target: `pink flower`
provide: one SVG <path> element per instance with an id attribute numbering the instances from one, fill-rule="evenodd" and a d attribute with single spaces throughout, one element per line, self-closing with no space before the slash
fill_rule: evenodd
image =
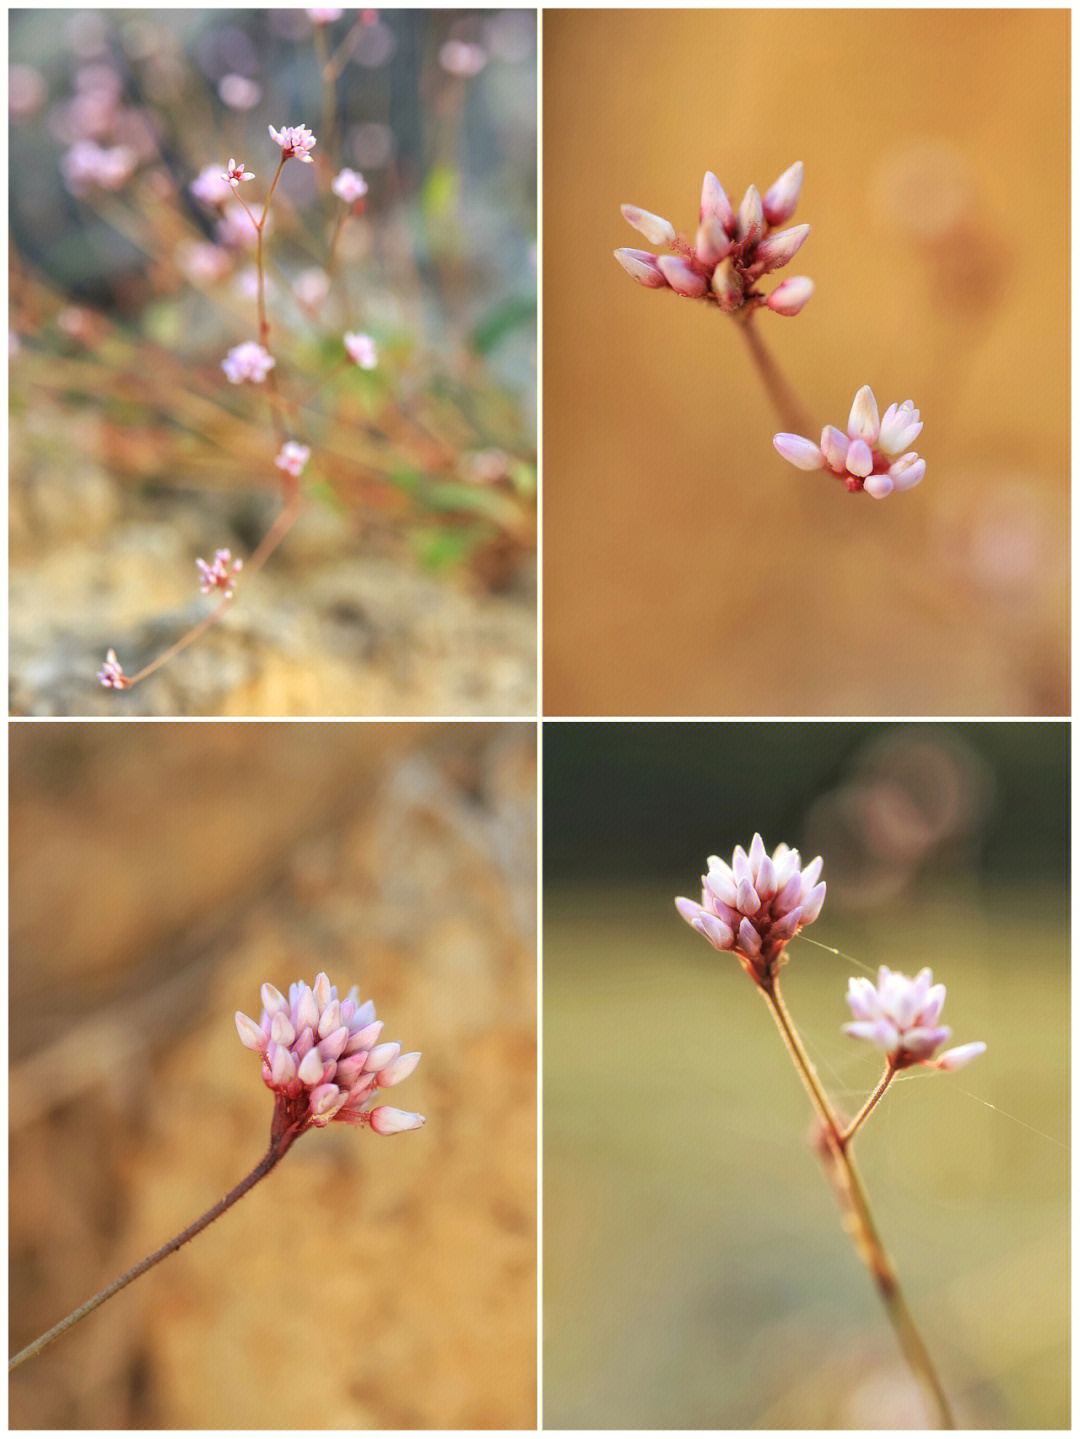
<path id="1" fill-rule="evenodd" d="M 770 858 L 760 835 L 756 833 L 748 852 L 737 846 L 730 866 L 714 855 L 708 859 L 708 874 L 702 878 L 702 903 L 679 897 L 675 902 L 680 915 L 718 950 L 734 952 L 757 983 L 767 984 L 784 959 L 783 950 L 793 936 L 819 916 L 827 886 L 817 881 L 823 864 L 819 856 L 804 868 L 798 851 L 781 844 Z"/>
<path id="2" fill-rule="evenodd" d="M 123 673 L 121 665 L 118 661 L 114 650 L 109 649 L 103 668 L 97 675 L 100 684 L 105 688 L 122 689 L 129 687 L 130 681 Z"/>
<path id="3" fill-rule="evenodd" d="M 784 433 L 774 435 L 773 444 L 781 456 L 799 468 L 809 470 L 826 468 L 843 480 L 848 491 L 864 491 L 879 499 L 895 491 L 910 489 L 919 483 L 925 472 L 925 463 L 914 450 L 903 453 L 924 427 L 919 412 L 910 400 L 900 405 L 892 404 L 880 420 L 876 400 L 869 386 L 863 386 L 856 394 L 850 414 L 846 434 L 830 424 L 825 427 L 819 445 L 801 436 Z"/>
<path id="4" fill-rule="evenodd" d="M 305 126 L 284 127 L 281 131 L 276 131 L 271 124 L 268 128 L 271 138 L 281 147 L 284 159 L 292 157 L 306 163 L 313 163 L 313 158 L 309 152 L 317 142 L 311 131 Z"/>
<path id="5" fill-rule="evenodd" d="M 228 180 L 217 167 L 211 166 L 202 170 L 189 185 L 189 190 L 193 197 L 205 204 L 213 206 L 222 205 L 231 198 L 232 188 Z"/>
<path id="6" fill-rule="evenodd" d="M 255 176 L 253 172 L 249 172 L 245 170 L 243 162 L 237 162 L 231 158 L 227 170 L 222 177 L 234 190 L 242 182 L 254 180 Z"/>
<path id="7" fill-rule="evenodd" d="M 807 238 L 809 225 L 777 229 L 794 212 L 801 188 L 803 168 L 800 161 L 785 171 L 766 193 L 764 202 L 754 185 L 748 188 L 736 212 L 715 175 L 705 173 L 699 210 L 699 225 L 693 245 L 677 235 L 670 221 L 634 206 L 622 205 L 622 216 L 652 244 L 669 248 L 675 254 L 656 257 L 640 250 L 616 249 L 615 258 L 632 277 L 647 288 L 669 288 L 683 296 L 711 301 L 730 314 L 748 304 L 766 304 L 777 313 L 794 316 L 805 304 L 813 291 L 813 282 L 803 276 L 786 280 L 767 298 L 755 285 L 761 277 L 788 264 Z"/>
<path id="8" fill-rule="evenodd" d="M 197 558 L 196 563 L 202 575 L 200 589 L 203 594 L 209 594 L 216 589 L 224 592 L 224 598 L 231 599 L 234 593 L 234 578 L 242 568 L 242 559 L 232 560 L 231 551 L 227 548 L 217 550 L 212 564 Z"/>
<path id="9" fill-rule="evenodd" d="M 368 334 L 350 332 L 344 335 L 344 345 L 350 359 L 361 368 L 368 370 L 374 369 L 378 362 L 376 344 Z"/>
<path id="10" fill-rule="evenodd" d="M 893 1067 L 899 1069 L 918 1064 L 947 1071 L 958 1069 L 985 1051 L 985 1043 L 974 1042 L 948 1050 L 935 1059 L 933 1054 L 952 1036 L 951 1028 L 937 1024 L 946 994 L 945 985 L 933 984 L 932 971 L 924 967 L 914 979 L 881 966 L 877 986 L 866 978 L 852 977 L 846 999 L 856 1019 L 843 1027 L 847 1035 L 874 1043 L 884 1051 Z"/>
<path id="11" fill-rule="evenodd" d="M 284 444 L 281 450 L 275 459 L 275 464 L 280 468 L 296 478 L 300 475 L 310 457 L 310 447 L 291 440 Z"/>
<path id="12" fill-rule="evenodd" d="M 112 191 L 120 190 L 134 173 L 137 163 L 137 156 L 134 150 L 125 145 L 104 148 L 92 140 L 83 139 L 76 142 L 62 157 L 61 168 L 67 188 L 74 196 L 83 197 L 96 188 Z"/>
<path id="13" fill-rule="evenodd" d="M 331 191 L 347 204 L 353 204 L 367 194 L 368 186 L 362 175 L 348 168 L 343 168 L 331 182 Z"/>
<path id="14" fill-rule="evenodd" d="M 418 1052 L 402 1054 L 399 1043 L 378 1043 L 383 1027 L 370 1000 L 361 1005 L 356 988 L 342 1001 L 324 973 L 320 973 L 311 987 L 301 981 L 291 984 L 287 1000 L 272 984 L 262 985 L 263 1012 L 258 1023 L 238 1011 L 235 1019 L 241 1043 L 262 1056 L 262 1078 L 275 1093 L 275 1131 L 293 1130 L 298 1134 L 311 1127 L 321 1128 L 335 1120 L 369 1126 L 379 1135 L 422 1127 L 424 1117 L 388 1107 L 369 1107 L 378 1090 L 399 1084 L 413 1072 L 421 1056 Z"/>
<path id="15" fill-rule="evenodd" d="M 222 367 L 228 380 L 235 385 L 247 381 L 254 383 L 262 383 L 276 363 L 273 357 L 257 342 L 249 341 L 231 349 L 222 363 Z"/>

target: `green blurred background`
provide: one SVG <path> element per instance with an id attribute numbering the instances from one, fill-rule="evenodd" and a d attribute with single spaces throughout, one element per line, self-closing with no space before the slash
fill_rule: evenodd
<path id="1" fill-rule="evenodd" d="M 544 528 L 545 710 L 561 715 L 1038 715 L 1066 713 L 1067 361 L 1067 11 L 1031 9 L 714 9 L 555 10 L 544 13 Z M 693 237 L 703 173 L 711 169 L 737 203 L 751 182 L 762 191 L 797 159 L 806 175 L 794 221 L 812 228 L 790 271 L 811 276 L 817 291 L 797 319 L 758 314 L 757 329 L 818 426 L 845 423 L 856 389 L 869 382 L 881 406 L 911 398 L 922 411 L 926 478 L 914 492 L 876 503 L 781 461 L 770 442 L 779 424 L 734 325 L 712 307 L 641 289 L 612 260 L 615 247 L 649 247 L 618 213 L 621 202 L 644 206 Z"/>
<path id="2" fill-rule="evenodd" d="M 928 1421 L 869 1278 L 844 1235 L 831 1193 L 808 1146 L 810 1107 L 766 1010 L 734 959 L 717 954 L 676 916 L 674 895 L 697 896 L 707 854 L 726 855 L 760 829 L 770 849 L 783 840 L 824 858 L 828 892 L 822 916 L 791 948 L 784 995 L 836 1103 L 854 1113 L 881 1073 L 877 1053 L 843 1035 L 847 978 L 885 964 L 911 973 L 926 964 L 949 989 L 944 1015 L 957 1043 L 984 1039 L 988 1053 L 954 1076 L 916 1069 L 897 1082 L 859 1140 L 859 1159 L 879 1225 L 963 1427 L 1039 1429 L 1067 1427 L 1067 1201 L 1066 730 L 1058 724 L 775 724 L 583 725 L 549 722 L 544 731 L 544 1156 L 545 1424 L 552 1428 L 922 1428 Z"/>

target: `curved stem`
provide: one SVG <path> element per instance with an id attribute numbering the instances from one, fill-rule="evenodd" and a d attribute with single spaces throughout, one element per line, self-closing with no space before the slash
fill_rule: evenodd
<path id="1" fill-rule="evenodd" d="M 782 424 L 792 433 L 799 434 L 809 438 L 815 433 L 813 423 L 766 348 L 756 328 L 752 310 L 748 310 L 745 319 L 740 319 L 737 325 L 745 337 L 751 356 Z"/>
<path id="2" fill-rule="evenodd" d="M 269 1149 L 257 1166 L 222 1199 L 192 1224 L 156 1251 L 147 1257 L 16 1354 L 9 1362 L 9 1372 L 36 1354 L 103 1303 L 197 1235 L 239 1200 L 277 1164 L 297 1137 L 297 1131 L 293 1129 L 283 1134 L 273 1136 Z"/>
<path id="3" fill-rule="evenodd" d="M 897 1275 L 874 1222 L 868 1198 L 849 1147 L 853 1133 L 880 1098 L 892 1077 L 891 1066 L 866 1105 L 846 1131 L 842 1128 L 781 997 L 776 975 L 759 985 L 822 1123 L 827 1147 L 827 1161 L 844 1212 L 845 1226 L 858 1252 L 870 1272 L 910 1368 L 929 1393 L 937 1409 L 941 1428 L 956 1429 L 952 1410 L 933 1363 L 905 1301 Z"/>
<path id="4" fill-rule="evenodd" d="M 868 1098 L 857 1115 L 840 1135 L 840 1142 L 842 1146 L 846 1147 L 874 1108 L 881 1099 L 896 1073 L 896 1067 L 889 1059 L 881 1079 L 875 1089 Z"/>

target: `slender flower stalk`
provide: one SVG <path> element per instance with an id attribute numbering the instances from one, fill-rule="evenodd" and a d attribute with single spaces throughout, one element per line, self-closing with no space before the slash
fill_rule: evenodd
<path id="1" fill-rule="evenodd" d="M 941 1428 L 956 1428 L 953 1412 L 930 1355 L 907 1306 L 894 1267 L 875 1224 L 863 1182 L 854 1161 L 853 1139 L 881 1100 L 898 1071 L 916 1063 L 948 1073 L 968 1062 L 986 1049 L 980 1041 L 936 1054 L 952 1032 L 938 1023 L 946 991 L 925 968 L 913 980 L 882 967 L 877 986 L 864 979 L 851 979 L 847 1000 L 856 1019 L 844 1028 L 850 1036 L 876 1043 L 886 1054 L 885 1072 L 852 1121 L 844 1123 L 825 1090 L 782 997 L 779 978 L 787 944 L 802 927 L 819 916 L 826 886 L 818 881 L 820 858 L 804 869 L 797 851 L 781 845 L 770 858 L 759 834 L 748 849 L 737 848 L 730 866 L 713 856 L 702 882 L 702 903 L 682 898 L 675 900 L 680 915 L 718 950 L 733 952 L 757 986 L 775 1022 L 819 1121 L 819 1150 L 840 1202 L 848 1233 L 874 1281 L 909 1366 L 933 1402 Z"/>
<path id="2" fill-rule="evenodd" d="M 415 1069 L 422 1055 L 417 1052 L 402 1054 L 398 1042 L 379 1043 L 382 1027 L 371 1000 L 361 1004 L 356 987 L 341 1001 L 325 973 L 318 974 L 313 987 L 299 981 L 290 986 L 288 999 L 269 983 L 262 986 L 263 1011 L 259 1024 L 238 1011 L 234 1019 L 242 1045 L 262 1055 L 262 1080 L 275 1094 L 269 1149 L 253 1170 L 202 1216 L 12 1357 L 8 1372 L 35 1355 L 90 1313 L 208 1227 L 265 1177 L 303 1133 L 339 1120 L 385 1135 L 421 1128 L 424 1117 L 388 1106 L 371 1106 L 379 1090 L 403 1082 Z"/>

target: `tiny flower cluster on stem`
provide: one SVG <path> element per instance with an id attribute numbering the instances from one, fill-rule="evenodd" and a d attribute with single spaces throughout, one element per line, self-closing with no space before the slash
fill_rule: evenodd
<path id="1" fill-rule="evenodd" d="M 371 1001 L 360 1003 L 356 987 L 342 1001 L 325 973 L 319 973 L 312 987 L 300 981 L 291 985 L 287 999 L 271 984 L 262 985 L 263 1012 L 258 1023 L 237 1011 L 236 1026 L 242 1043 L 262 1056 L 262 1078 L 276 1097 L 274 1132 L 302 1134 L 309 1127 L 323 1128 L 333 1120 L 369 1126 L 381 1136 L 423 1126 L 423 1116 L 384 1106 L 368 1107 L 378 1090 L 394 1086 L 410 1076 L 421 1058 L 419 1052 L 402 1054 L 400 1043 L 378 1043 L 383 1026 Z"/>
<path id="2" fill-rule="evenodd" d="M 851 410 L 846 435 L 835 426 L 825 425 L 819 444 L 799 435 L 780 433 L 773 436 L 774 446 L 783 458 L 799 468 L 808 471 L 827 469 L 842 480 L 850 492 L 864 491 L 879 499 L 891 493 L 911 489 L 920 482 L 925 473 L 925 463 L 916 452 L 907 448 L 924 428 L 919 412 L 910 400 L 889 406 L 883 417 L 879 417 L 877 402 L 870 386 L 864 385 L 856 394 Z"/>
<path id="3" fill-rule="evenodd" d="M 789 264 L 809 233 L 809 224 L 776 229 L 793 215 L 802 188 L 803 166 L 799 161 L 784 172 L 762 197 L 754 185 L 749 186 L 736 212 L 716 176 L 710 171 L 705 174 L 699 210 L 699 225 L 693 246 L 688 243 L 666 219 L 631 205 L 622 206 L 622 216 L 654 245 L 664 245 L 674 253 L 658 257 L 648 252 L 626 248 L 614 251 L 616 260 L 634 279 L 647 288 L 667 288 L 682 296 L 716 302 L 726 313 L 764 304 L 777 313 L 788 316 L 798 314 L 813 293 L 813 282 L 806 277 L 789 277 L 767 297 L 755 287 L 760 278 Z"/>
<path id="4" fill-rule="evenodd" d="M 924 968 L 913 978 L 881 966 L 876 987 L 868 978 L 851 977 L 846 1000 L 856 1019 L 843 1027 L 849 1036 L 871 1042 L 883 1050 L 892 1068 L 899 1069 L 918 1064 L 948 1072 L 958 1069 L 983 1053 L 987 1046 L 981 1042 L 974 1042 L 947 1050 L 935 1058 L 935 1053 L 952 1035 L 951 1029 L 938 1023 L 946 993 L 945 985 L 934 984 L 931 969 Z"/>
<path id="5" fill-rule="evenodd" d="M 228 547 L 216 551 L 213 561 L 209 563 L 197 558 L 196 563 L 201 575 L 200 589 L 203 594 L 209 594 L 216 590 L 222 591 L 225 599 L 231 599 L 234 594 L 235 578 L 244 565 L 240 557 L 234 560 Z"/>

